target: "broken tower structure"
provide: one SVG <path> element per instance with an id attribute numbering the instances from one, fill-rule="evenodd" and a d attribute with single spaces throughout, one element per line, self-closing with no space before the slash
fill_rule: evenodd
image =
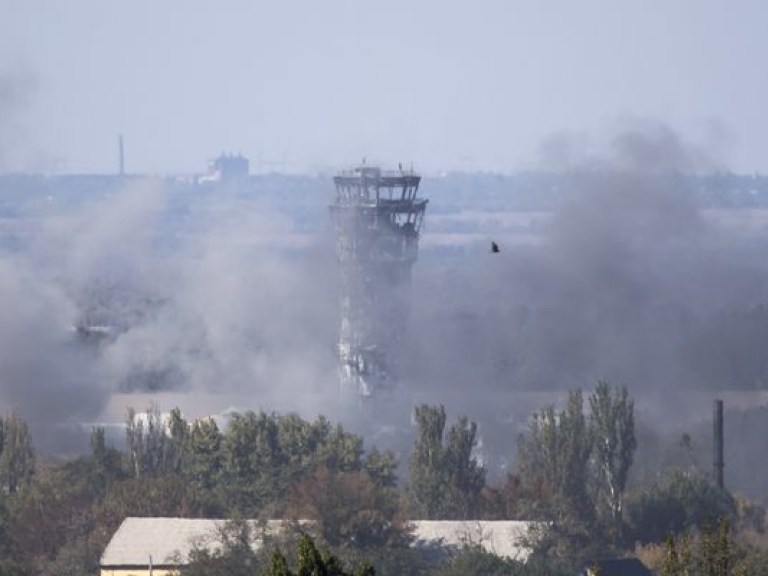
<path id="1" fill-rule="evenodd" d="M 378 168 L 362 166 L 335 176 L 336 198 L 330 208 L 336 235 L 336 251 L 341 274 L 340 325 L 338 347 L 341 383 L 344 388 L 355 390 L 365 396 L 393 387 L 398 378 L 398 361 L 407 321 L 411 268 L 417 258 L 419 237 L 428 200 L 417 197 L 421 177 L 411 171 L 383 172 Z"/>

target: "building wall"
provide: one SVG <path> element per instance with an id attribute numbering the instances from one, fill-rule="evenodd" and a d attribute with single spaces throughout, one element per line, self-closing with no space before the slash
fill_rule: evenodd
<path id="1" fill-rule="evenodd" d="M 150 572 L 149 567 L 143 568 L 138 568 L 124 569 L 126 568 L 114 569 L 106 568 L 102 567 L 100 571 L 100 576 L 150 576 Z M 153 568 L 151 572 L 152 576 L 178 576 L 179 572 L 173 569 L 165 569 Z"/>

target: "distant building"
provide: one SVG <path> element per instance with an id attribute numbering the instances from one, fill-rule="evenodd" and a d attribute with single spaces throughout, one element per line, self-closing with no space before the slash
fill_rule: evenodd
<path id="1" fill-rule="evenodd" d="M 221 535 L 227 521 L 218 519 L 146 518 L 129 517 L 125 519 L 108 544 L 100 560 L 100 576 L 166 576 L 177 575 L 179 569 L 184 567 L 189 561 L 190 554 L 196 547 L 213 551 L 221 548 Z M 259 549 L 263 544 L 263 535 L 277 536 L 289 525 L 288 521 L 270 520 L 265 524 L 249 519 L 250 532 L 257 537 L 252 543 L 253 549 Z"/>
<path id="2" fill-rule="evenodd" d="M 175 574 L 188 563 L 191 552 L 197 547 L 214 551 L 220 548 L 222 531 L 228 521 L 219 519 L 146 518 L 130 517 L 125 519 L 108 544 L 100 560 L 100 576 L 162 576 Z M 489 553 L 523 562 L 527 560 L 530 550 L 525 543 L 532 523 L 520 521 L 412 521 L 411 524 L 414 546 L 437 551 L 468 546 L 478 546 Z M 277 537 L 292 526 L 291 521 L 271 520 L 264 523 L 248 519 L 254 539 L 252 545 L 256 551 L 263 546 L 265 537 Z"/>
<path id="3" fill-rule="evenodd" d="M 235 155 L 231 154 L 222 154 L 216 158 L 209 161 L 208 168 L 205 174 L 199 178 L 201 183 L 220 183 L 235 182 L 245 180 L 249 175 L 249 163 L 248 159 L 240 154 Z"/>

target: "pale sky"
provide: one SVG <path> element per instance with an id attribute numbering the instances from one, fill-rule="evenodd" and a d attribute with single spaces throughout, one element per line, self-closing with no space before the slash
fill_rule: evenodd
<path id="1" fill-rule="evenodd" d="M 203 171 L 207 160 L 222 151 L 242 152 L 251 159 L 253 170 L 313 171 L 354 164 L 364 157 L 381 164 L 411 163 L 426 171 L 469 169 L 512 171 L 533 165 L 541 141 L 558 132 L 598 133 L 622 118 L 637 117 L 665 123 L 736 171 L 768 171 L 768 64 L 768 1 L 662 0 L 274 0 L 0 0 L 0 145 L 7 147 L 3 169 L 54 172 L 111 172 L 117 169 L 117 134 L 125 134 L 127 169 L 132 172 L 171 173 Z"/>

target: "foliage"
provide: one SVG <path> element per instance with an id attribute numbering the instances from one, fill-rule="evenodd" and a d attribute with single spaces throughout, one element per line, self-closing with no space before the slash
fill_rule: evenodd
<path id="1" fill-rule="evenodd" d="M 278 497 L 280 488 L 278 473 L 283 459 L 278 436 L 277 422 L 264 413 L 249 412 L 243 415 L 235 414 L 232 418 L 222 446 L 223 462 L 223 479 L 224 499 L 228 508 L 246 516 L 255 516 L 269 502 Z"/>
<path id="2" fill-rule="evenodd" d="M 726 492 L 720 489 L 707 478 L 697 473 L 689 473 L 672 470 L 664 473 L 653 483 L 640 491 L 628 501 L 629 526 L 632 539 L 642 542 L 663 542 L 669 534 L 679 534 L 715 521 L 719 518 L 733 519 L 735 512 L 735 504 L 733 498 Z"/>
<path id="3" fill-rule="evenodd" d="M 415 408 L 414 417 L 417 427 L 417 435 L 411 460 L 410 471 L 410 487 L 411 493 L 420 513 L 427 519 L 434 518 L 442 513 L 443 503 L 444 478 L 443 473 L 444 448 L 442 442 L 446 420 L 444 406 L 434 407 L 423 405 Z"/>
<path id="4" fill-rule="evenodd" d="M 136 478 L 144 476 L 158 476 L 168 471 L 171 462 L 170 453 L 170 442 L 165 429 L 165 425 L 158 407 L 153 405 L 140 415 L 132 408 L 128 408 L 126 420 L 126 442 L 128 450 L 129 467 Z"/>
<path id="5" fill-rule="evenodd" d="M 11 541 L 12 559 L 36 574 L 63 573 L 71 574 L 92 573 L 98 568 L 98 559 L 106 543 L 117 526 L 100 520 L 96 512 L 96 504 L 103 495 L 93 489 L 95 471 L 91 461 L 82 458 L 58 467 L 42 467 L 36 475 L 33 483 L 13 495 L 9 502 L 12 528 Z"/>
<path id="6" fill-rule="evenodd" d="M 557 576 L 550 568 L 543 569 L 532 563 L 528 565 L 509 559 L 500 557 L 485 551 L 480 546 L 467 546 L 450 557 L 447 562 L 439 566 L 431 572 L 432 576 Z"/>
<path id="7" fill-rule="evenodd" d="M 621 523 L 624 504 L 624 497 L 629 471 L 632 465 L 635 450 L 637 446 L 634 429 L 634 404 L 629 398 L 627 388 L 613 389 L 606 381 L 600 381 L 589 399 L 590 409 L 589 426 L 592 443 L 592 458 L 595 465 L 597 497 L 605 504 L 614 523 Z"/>
<path id="8" fill-rule="evenodd" d="M 223 437 L 214 418 L 205 418 L 192 423 L 186 436 L 188 444 L 185 451 L 186 457 L 181 472 L 182 477 L 201 495 L 205 510 L 209 514 L 217 514 L 221 507 L 218 501 L 218 495 L 216 489 L 220 482 L 223 466 L 222 445 Z"/>
<path id="9" fill-rule="evenodd" d="M 219 535 L 221 547 L 213 551 L 206 547 L 199 547 L 192 550 L 188 564 L 184 572 L 186 576 L 249 576 L 259 573 L 258 568 L 261 562 L 254 545 L 254 537 L 247 522 L 236 519 L 225 524 Z"/>
<path id="10" fill-rule="evenodd" d="M 174 408 L 169 415 L 167 424 L 166 443 L 166 454 L 164 454 L 164 458 L 166 470 L 175 474 L 181 474 L 187 467 L 187 462 L 189 457 L 190 441 L 190 429 L 179 408 Z"/>
<path id="11" fill-rule="evenodd" d="M 434 561 L 426 551 L 416 547 L 406 546 L 398 546 L 386 548 L 374 548 L 364 551 L 365 557 L 376 569 L 376 573 L 382 576 L 400 576 L 406 574 L 410 576 L 427 576 L 434 569 Z M 360 563 L 360 555 L 345 551 L 344 555 L 355 563 Z"/>
<path id="12" fill-rule="evenodd" d="M 749 574 L 739 560 L 739 552 L 731 537 L 730 524 L 726 519 L 720 519 L 715 528 L 711 528 L 707 525 L 703 527 L 698 538 L 694 541 L 690 536 L 686 535 L 676 539 L 671 536 L 667 538 L 665 545 L 665 553 L 660 572 L 660 576 L 687 576 L 693 574 L 705 574 L 709 576 L 745 576 Z"/>
<path id="13" fill-rule="evenodd" d="M 12 493 L 29 484 L 35 471 L 35 454 L 27 423 L 17 415 L 12 413 L 0 419 L 0 491 Z"/>
<path id="14" fill-rule="evenodd" d="M 750 546 L 742 548 L 742 553 L 737 565 L 737 569 L 749 576 L 768 576 L 768 550 L 754 546 Z"/>
<path id="15" fill-rule="evenodd" d="M 554 562 L 573 561 L 581 562 L 600 557 L 622 544 L 624 492 L 636 445 L 634 433 L 634 409 L 626 389 L 617 389 L 601 381 L 589 398 L 590 414 L 585 416 L 582 392 L 578 390 L 570 392 L 565 407 L 558 412 L 553 406 L 545 407 L 532 416 L 527 433 L 518 437 L 518 477 L 510 477 L 506 486 L 506 508 L 510 508 L 510 497 L 514 496 L 523 501 L 515 506 L 517 514 L 548 521 L 536 543 L 538 555 Z"/>
<path id="16" fill-rule="evenodd" d="M 294 487 L 294 499 L 297 517 L 310 519 L 317 522 L 319 532 L 327 543 L 334 547 L 366 549 L 381 547 L 404 546 L 409 542 L 407 526 L 400 512 L 399 493 L 393 488 L 380 485 L 364 473 L 332 471 L 322 466 Z"/>
<path id="17" fill-rule="evenodd" d="M 477 444 L 477 426 L 475 422 L 471 422 L 463 415 L 448 431 L 447 443 L 444 453 L 444 464 L 446 478 L 447 500 L 447 511 L 450 516 L 466 519 L 476 517 L 479 506 L 479 496 L 485 484 L 485 471 L 473 454 Z"/>
<path id="18" fill-rule="evenodd" d="M 662 542 L 671 534 L 671 543 L 655 545 L 660 570 L 666 557 L 668 575 L 681 566 L 692 565 L 715 574 L 766 574 L 765 511 L 752 503 L 735 500 L 703 477 L 691 472 L 667 472 L 623 498 L 635 448 L 633 405 L 626 392 L 602 382 L 589 397 L 586 415 L 581 391 L 572 392 L 562 410 L 547 407 L 533 415 L 528 430 L 519 438 L 518 469 L 497 486 L 486 485 L 485 471 L 474 456 L 477 445 L 477 425 L 461 417 L 449 428 L 443 406 L 418 406 L 413 414 L 417 427 L 407 492 L 397 484 L 397 460 L 392 452 L 364 451 L 362 439 L 321 417 L 309 422 L 295 414 L 235 413 L 223 430 L 214 419 L 187 421 L 178 409 L 163 417 L 156 406 L 143 415 L 128 412 L 125 448 L 108 446 L 104 428 L 93 428 L 89 455 L 62 463 L 37 461 L 25 422 L 13 415 L 3 419 L 0 464 L 0 574 L 94 574 L 106 543 L 126 516 L 241 517 L 312 519 L 317 542 L 331 549 L 321 552 L 311 540 L 297 540 L 296 532 L 274 541 L 248 532 L 248 524 L 238 520 L 228 523 L 221 550 L 195 550 L 191 574 L 269 574 L 274 576 L 372 574 L 368 558 L 384 576 L 474 574 L 551 575 L 608 554 L 623 553 L 627 541 Z M 443 519 L 492 518 L 543 519 L 529 536 L 534 552 L 525 567 L 470 546 L 437 559 L 433 551 L 412 547 L 403 503 L 409 499 L 411 517 Z M 718 518 L 729 520 L 739 533 L 723 535 L 723 524 L 709 531 Z M 259 537 L 265 543 L 255 553 L 252 544 Z"/>
<path id="19" fill-rule="evenodd" d="M 410 465 L 411 479 L 410 488 L 416 510 L 424 519 L 460 519 L 473 517 L 479 509 L 481 492 L 485 484 L 485 471 L 473 455 L 477 442 L 477 425 L 463 416 L 450 429 L 444 443 L 446 416 L 443 405 L 435 406 L 422 405 L 415 408 L 414 417 L 417 427 L 417 435 Z"/>
<path id="20" fill-rule="evenodd" d="M 391 451 L 381 452 L 375 446 L 368 454 L 363 463 L 363 469 L 366 474 L 376 485 L 387 488 L 396 488 L 397 482 L 397 460 L 395 456 Z"/>
<path id="21" fill-rule="evenodd" d="M 363 463 L 362 439 L 346 432 L 341 425 L 333 427 L 322 417 L 312 424 L 294 415 L 283 417 L 273 414 L 247 412 L 233 415 L 221 444 L 221 491 L 225 509 L 247 515 L 256 515 L 268 506 L 284 499 L 294 482 L 310 474 L 318 467 L 322 466 L 334 471 L 353 472 L 361 470 Z"/>
<path id="22" fill-rule="evenodd" d="M 107 446 L 105 436 L 105 431 L 103 427 L 95 427 L 92 431 L 90 440 L 91 450 L 91 466 L 92 486 L 101 493 L 105 492 L 114 482 L 125 476 L 121 463 L 122 456 L 120 452 L 113 447 Z"/>
<path id="23" fill-rule="evenodd" d="M 542 409 L 532 417 L 527 434 L 521 435 L 518 441 L 518 473 L 524 489 L 533 505 L 529 511 L 532 516 L 547 519 L 559 518 L 563 519 L 576 516 L 587 520 L 591 519 L 592 505 L 589 492 L 589 461 L 592 445 L 583 410 L 582 393 L 578 390 L 570 393 L 566 408 L 559 413 L 551 406 Z"/>

